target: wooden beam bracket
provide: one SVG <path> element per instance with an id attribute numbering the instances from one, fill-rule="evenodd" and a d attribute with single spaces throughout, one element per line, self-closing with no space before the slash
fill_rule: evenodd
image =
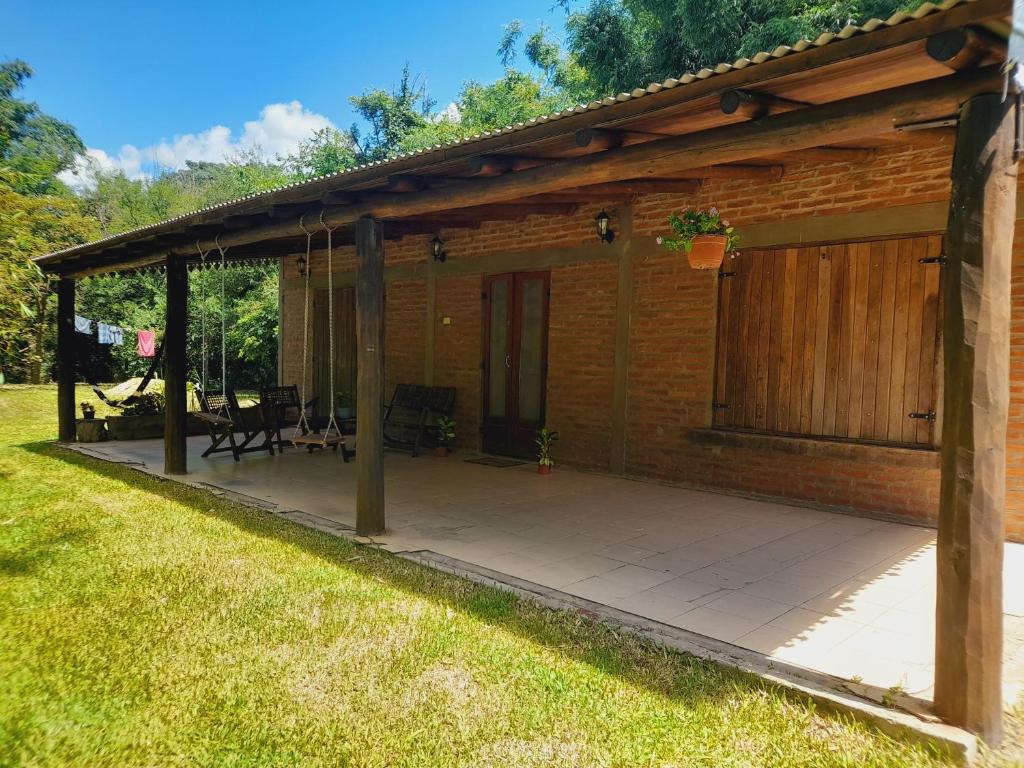
<path id="1" fill-rule="evenodd" d="M 726 115 L 737 114 L 752 119 L 808 107 L 809 103 L 785 98 L 774 94 L 738 89 L 724 92 L 720 98 L 720 109 Z"/>
<path id="2" fill-rule="evenodd" d="M 990 58 L 1001 60 L 1006 57 L 1006 42 L 996 38 L 982 28 L 974 27 L 963 27 L 947 30 L 930 36 L 926 43 L 926 51 L 931 58 L 955 71 L 971 68 Z"/>

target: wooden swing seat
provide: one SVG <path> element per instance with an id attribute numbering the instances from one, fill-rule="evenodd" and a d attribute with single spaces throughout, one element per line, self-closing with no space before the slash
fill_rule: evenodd
<path id="1" fill-rule="evenodd" d="M 292 436 L 289 441 L 296 447 L 306 447 L 311 454 L 314 450 L 323 450 L 329 447 L 336 452 L 341 448 L 343 458 L 346 463 L 350 460 L 351 454 L 346 449 L 345 437 L 334 433 L 308 433 Z"/>

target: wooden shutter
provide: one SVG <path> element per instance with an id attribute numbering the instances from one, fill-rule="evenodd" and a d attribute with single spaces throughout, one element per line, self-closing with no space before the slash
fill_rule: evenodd
<path id="1" fill-rule="evenodd" d="M 933 444 L 934 420 L 910 418 L 910 413 L 925 414 L 937 411 L 937 370 L 939 362 L 941 265 L 920 261 L 941 255 L 942 236 L 925 236 L 882 241 L 743 252 L 723 265 L 723 271 L 737 273 L 721 280 L 718 325 L 714 425 L 768 433 L 821 436 L 910 445 Z"/>

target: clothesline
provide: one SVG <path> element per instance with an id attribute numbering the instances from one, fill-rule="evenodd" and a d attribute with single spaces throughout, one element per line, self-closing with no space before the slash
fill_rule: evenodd
<path id="1" fill-rule="evenodd" d="M 92 328 L 95 321 L 98 335 L 97 342 L 102 345 L 123 346 L 125 332 L 131 333 L 131 329 L 90 319 L 76 314 L 74 319 L 76 331 L 85 335 L 92 336 Z M 141 357 L 155 357 L 155 342 L 156 332 L 148 329 L 138 329 L 135 331 L 137 340 L 137 354 Z"/>

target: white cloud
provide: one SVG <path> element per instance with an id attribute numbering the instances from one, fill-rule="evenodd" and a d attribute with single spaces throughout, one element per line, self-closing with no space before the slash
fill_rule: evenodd
<path id="1" fill-rule="evenodd" d="M 461 114 L 459 106 L 456 102 L 452 101 L 442 110 L 430 118 L 432 122 L 440 122 L 446 120 L 456 123 L 461 122 Z"/>
<path id="2" fill-rule="evenodd" d="M 267 105 L 261 110 L 259 119 L 245 122 L 240 136 L 236 139 L 231 129 L 220 124 L 199 133 L 185 134 L 142 148 L 126 143 L 114 157 L 101 149 L 90 148 L 79 160 L 74 170 L 62 173 L 60 178 L 72 188 L 87 188 L 95 185 L 95 172 L 121 169 L 131 179 L 150 178 L 159 171 L 184 169 L 187 161 L 220 162 L 235 156 L 240 152 L 257 150 L 269 158 L 283 157 L 293 152 L 300 142 L 310 137 L 316 131 L 335 125 L 325 116 L 306 110 L 298 100 Z"/>

